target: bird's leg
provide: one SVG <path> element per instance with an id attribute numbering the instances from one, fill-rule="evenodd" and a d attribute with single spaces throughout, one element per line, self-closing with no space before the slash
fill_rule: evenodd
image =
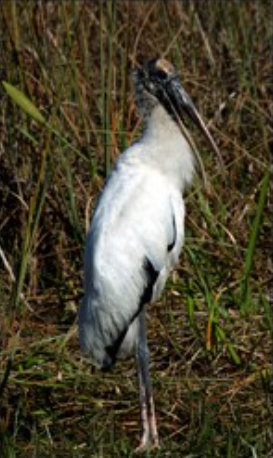
<path id="1" fill-rule="evenodd" d="M 159 446 L 159 441 L 157 428 L 157 424 L 156 420 L 154 402 L 152 393 L 149 399 L 149 417 L 150 435 L 153 449 L 154 448 L 158 448 Z"/>
<path id="2" fill-rule="evenodd" d="M 140 402 L 142 425 L 142 437 L 139 446 L 136 451 L 140 452 L 145 450 L 148 448 L 157 448 L 159 444 L 156 422 L 155 411 L 148 365 L 149 365 L 149 351 L 147 341 L 145 306 L 140 314 L 139 321 L 139 339 L 137 351 L 138 372 L 139 378 L 140 398 Z"/>
<path id="3" fill-rule="evenodd" d="M 136 451 L 140 452 L 145 450 L 148 446 L 149 442 L 149 424 L 147 407 L 146 396 L 146 391 L 141 371 L 140 365 L 140 361 L 138 358 L 138 366 L 139 364 L 138 373 L 139 380 L 140 400 L 141 419 L 142 423 L 142 435 L 139 446 L 137 447 Z"/>

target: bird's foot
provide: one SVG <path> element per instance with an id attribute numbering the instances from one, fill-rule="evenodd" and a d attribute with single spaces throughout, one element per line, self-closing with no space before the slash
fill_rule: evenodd
<path id="1" fill-rule="evenodd" d="M 140 443 L 135 449 L 135 453 L 139 454 L 143 453 L 148 449 L 149 441 L 148 437 L 145 435 L 143 435 L 140 441 Z"/>
<path id="2" fill-rule="evenodd" d="M 159 441 L 158 437 L 155 438 L 151 440 L 148 440 L 144 437 L 143 436 L 138 447 L 136 447 L 135 452 L 135 453 L 139 454 L 144 453 L 147 451 L 152 451 L 157 450 L 160 448 Z"/>

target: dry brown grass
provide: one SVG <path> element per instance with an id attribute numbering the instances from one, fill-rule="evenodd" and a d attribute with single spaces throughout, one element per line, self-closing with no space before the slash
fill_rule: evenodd
<path id="1" fill-rule="evenodd" d="M 269 303 L 269 283 L 272 278 L 269 191 L 265 188 L 273 133 L 269 127 L 272 62 L 272 19 L 269 1 L 250 2 L 220 1 L 120 1 L 114 2 L 2 2 L 0 8 L 1 40 L 0 70 L 2 79 L 17 87 L 30 98 L 50 122 L 54 131 L 38 124 L 24 113 L 1 88 L 0 171 L 0 267 L 1 319 L 0 404 L 0 455 L 4 457 L 25 456 L 42 457 L 114 457 L 131 456 L 139 431 L 138 393 L 133 362 L 119 363 L 114 373 L 101 375 L 81 359 L 76 332 L 76 313 L 82 292 L 82 254 L 85 234 L 95 200 L 109 167 L 121 150 L 137 136 L 140 128 L 130 87 L 129 72 L 135 63 L 162 54 L 173 62 L 181 72 L 183 83 L 208 123 L 224 157 L 226 176 L 224 181 L 214 157 L 197 138 L 210 182 L 210 191 L 205 194 L 198 178 L 188 195 L 187 238 L 180 265 L 168 283 L 164 297 L 150 309 L 149 335 L 152 357 L 151 365 L 162 448 L 155 456 L 169 457 L 269 457 L 271 452 L 270 394 L 272 390 L 271 345 L 272 315 Z"/>

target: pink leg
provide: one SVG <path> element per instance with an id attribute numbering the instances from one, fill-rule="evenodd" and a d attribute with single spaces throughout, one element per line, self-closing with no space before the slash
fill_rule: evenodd
<path id="1" fill-rule="evenodd" d="M 149 423 L 147 407 L 146 402 L 146 397 L 145 386 L 144 386 L 140 372 L 139 373 L 139 378 L 140 400 L 141 419 L 142 423 L 142 435 L 139 446 L 137 447 L 136 452 L 140 452 L 144 451 L 148 448 L 149 440 Z"/>
<path id="2" fill-rule="evenodd" d="M 158 448 L 159 446 L 159 441 L 157 428 L 157 424 L 156 420 L 154 404 L 153 397 L 151 396 L 149 400 L 149 406 L 150 404 L 149 411 L 149 419 L 150 435 L 151 441 L 153 448 Z"/>
<path id="3" fill-rule="evenodd" d="M 159 447 L 159 441 L 158 437 L 155 413 L 154 404 L 148 366 L 149 362 L 149 352 L 147 344 L 146 332 L 146 328 L 145 307 L 140 314 L 139 329 L 139 342 L 137 352 L 140 396 L 140 402 L 142 426 L 142 435 L 139 447 L 137 447 L 136 452 L 144 452 L 145 450 Z"/>

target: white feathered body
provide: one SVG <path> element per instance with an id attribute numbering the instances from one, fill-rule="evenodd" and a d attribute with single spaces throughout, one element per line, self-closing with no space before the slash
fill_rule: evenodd
<path id="1" fill-rule="evenodd" d="M 85 253 L 85 293 L 79 315 L 80 342 L 83 351 L 100 368 L 111 366 L 116 357 L 125 357 L 133 353 L 137 343 L 138 327 L 138 314 L 147 296 L 151 302 L 159 297 L 170 271 L 178 261 L 184 237 L 184 220 L 185 210 L 182 196 L 185 186 L 191 182 L 194 170 L 193 157 L 189 146 L 176 124 L 160 105 L 154 109 L 141 139 L 126 150 L 119 158 L 105 186 L 96 206 L 87 238 Z M 115 356 L 108 350 L 114 346 Z"/>

